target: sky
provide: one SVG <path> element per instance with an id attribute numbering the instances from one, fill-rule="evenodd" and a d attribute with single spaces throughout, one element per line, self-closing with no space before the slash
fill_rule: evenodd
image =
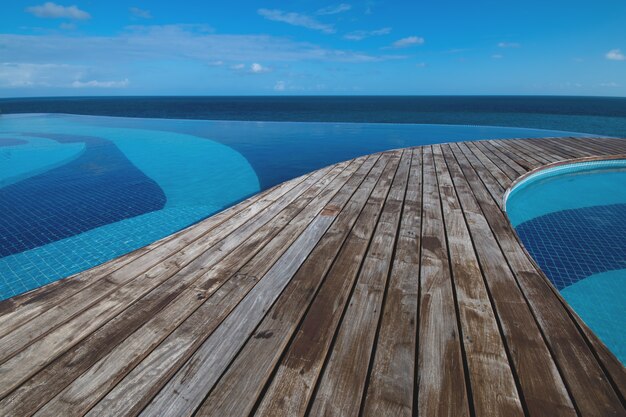
<path id="1" fill-rule="evenodd" d="M 32 0 L 3 1 L 0 19 L 0 97 L 124 95 L 424 95 L 488 94 L 626 96 L 626 0 L 396 0 L 284 1 L 138 0 L 134 1 L 60 0 L 53 2 Z"/>

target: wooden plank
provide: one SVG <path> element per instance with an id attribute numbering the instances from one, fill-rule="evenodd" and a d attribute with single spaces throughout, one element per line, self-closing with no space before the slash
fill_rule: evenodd
<path id="1" fill-rule="evenodd" d="M 456 191 L 440 146 L 433 146 L 433 150 L 441 198 L 451 266 L 462 331 L 465 358 L 467 363 L 472 390 L 473 409 L 477 416 L 523 416 L 524 414 L 513 373 L 511 369 L 500 331 L 488 294 L 462 208 L 457 197 Z"/>
<path id="2" fill-rule="evenodd" d="M 254 233 L 260 227 L 256 223 L 264 224 L 295 199 L 327 172 L 323 170 L 316 173 L 297 186 L 291 198 L 285 197 L 253 219 L 254 221 L 238 229 L 238 233 L 220 242 L 203 253 L 198 249 L 199 256 L 189 255 L 189 252 L 182 251 L 181 257 L 190 261 L 185 264 L 165 262 L 157 265 L 159 273 L 132 280 L 113 292 L 111 296 L 102 298 L 93 307 L 74 317 L 17 353 L 11 358 L 7 352 L 1 352 L 10 358 L 0 366 L 0 396 L 4 396 L 22 382 L 66 350 L 70 348 L 122 311 L 131 303 L 139 299 L 161 283 L 170 278 L 179 270 L 186 274 L 199 274 L 206 271 L 210 265 L 217 262 L 238 246 L 241 242 Z M 12 349 L 26 341 L 13 337 L 7 340 L 14 343 L 0 344 Z"/>
<path id="3" fill-rule="evenodd" d="M 548 282 L 538 271 L 521 248 L 508 221 L 493 200 L 480 200 L 480 204 L 499 244 L 512 270 L 531 309 L 539 324 L 573 400 L 581 415 L 596 416 L 618 415 L 623 409 L 619 399 L 571 319 L 551 290 Z"/>
<path id="4" fill-rule="evenodd" d="M 494 145 L 493 141 L 481 141 L 475 143 L 478 147 L 483 149 L 484 152 L 489 152 L 496 157 L 503 163 L 507 165 L 511 168 L 510 174 L 511 172 L 510 178 L 516 178 L 528 172 L 530 169 L 527 162 L 521 162 L 517 155 L 512 154 L 509 150 Z"/>
<path id="5" fill-rule="evenodd" d="M 591 138 L 577 138 L 567 137 L 559 140 L 559 143 L 564 143 L 572 148 L 589 153 L 589 156 L 596 156 L 609 155 L 615 152 L 615 149 L 610 142 L 606 141 L 601 145 L 597 143 Z"/>
<path id="6" fill-rule="evenodd" d="M 567 304 L 526 253 L 501 208 L 502 194 L 520 174 L 547 164 L 581 158 L 594 159 L 626 153 L 626 140 L 593 138 L 550 138 L 526 140 L 486 141 L 427 147 L 423 166 L 421 148 L 367 157 L 329 167 L 254 197 L 210 219 L 114 261 L 0 304 L 0 387 L 0 415 L 138 415 L 258 415 L 355 414 L 367 416 L 426 415 L 625 415 L 626 370 Z"/>
<path id="7" fill-rule="evenodd" d="M 484 142 L 484 146 L 497 150 L 519 165 L 523 169 L 527 172 L 538 167 L 543 165 L 543 163 L 522 151 L 507 144 L 507 140 L 490 140 Z"/>
<path id="8" fill-rule="evenodd" d="M 214 293 L 222 282 L 262 249 L 272 249 L 271 255 L 279 256 L 289 244 L 283 241 L 299 231 L 291 230 L 285 233 L 285 221 L 279 219 L 282 214 L 257 231 L 254 236 L 221 261 L 218 268 L 212 268 L 209 273 L 199 277 L 183 292 L 178 282 L 187 280 L 170 281 L 177 286 L 168 285 L 169 281 L 150 293 L 146 303 L 137 302 L 78 346 L 70 351 L 21 387 L 4 401 L 0 402 L 0 411 L 14 409 L 25 415 L 27 409 L 40 406 L 62 389 L 64 385 L 47 384 L 46 377 L 50 378 L 70 363 L 69 372 L 63 373 L 61 381 L 71 381 L 91 366 L 92 368 L 66 389 L 60 397 L 65 407 L 74 407 L 71 411 L 76 412 L 79 407 L 86 407 L 97 400 L 107 385 L 115 384 L 124 374 L 119 367 L 128 372 L 133 365 L 146 355 L 145 351 L 159 343 L 205 300 Z M 289 206 L 295 213 L 306 206 L 295 218 L 310 218 L 306 211 L 320 210 L 323 203 L 344 183 L 363 162 L 358 159 L 342 172 L 343 164 L 336 165 L 328 176 L 317 182 L 307 193 L 311 191 L 310 198 L 301 197 Z M 130 356 L 123 358 L 110 354 L 97 365 L 92 365 L 116 346 L 112 340 L 121 340 L 134 332 L 137 327 L 150 319 L 150 323 L 146 324 L 141 331 L 131 337 L 142 342 L 144 350 L 119 348 Z M 168 290 L 179 297 L 160 314 L 168 319 L 162 319 L 150 314 L 145 304 L 167 295 Z M 271 265 L 273 256 L 265 256 L 265 261 Z M 104 348 L 97 348 L 103 339 L 107 341 Z M 59 410 L 57 414 L 69 414 L 69 410 Z M 286 238 L 273 238 L 280 232 Z M 128 339 L 125 343 L 133 346 Z M 141 337 L 141 332 L 148 336 Z M 89 376 L 94 371 L 94 377 Z"/>
<path id="9" fill-rule="evenodd" d="M 334 173 L 317 182 L 313 188 L 317 188 L 309 198 L 300 198 L 287 207 L 295 209 L 289 214 L 283 212 L 256 232 L 253 236 L 220 262 L 219 268 L 213 268 L 199 278 L 164 311 L 152 319 L 117 348 L 90 368 L 44 408 L 47 415 L 55 415 L 84 413 L 145 357 L 190 315 L 198 310 L 208 297 L 210 306 L 221 306 L 228 311 L 232 310 L 240 299 L 257 281 L 251 274 L 247 274 L 240 268 L 254 256 L 262 256 L 267 270 L 273 263 L 289 246 L 297 236 L 312 219 L 311 212 L 317 213 L 330 198 L 335 195 L 348 178 L 352 181 L 354 170 L 363 162 L 358 160 L 342 172 L 342 163 L 333 169 Z M 217 324 L 219 315 L 216 307 L 211 318 Z M 290 220 L 304 220 L 296 227 Z M 85 364 L 78 362 L 74 367 Z M 221 296 L 228 294 L 227 300 Z M 210 327 L 207 320 L 205 326 Z"/>
<path id="10" fill-rule="evenodd" d="M 235 230 L 241 231 L 243 223 L 250 218 L 250 214 L 256 212 L 259 218 L 263 217 L 267 208 L 273 201 L 258 200 L 226 221 L 219 224 L 208 233 L 200 228 L 195 228 L 193 233 L 160 246 L 138 259 L 127 264 L 79 292 L 72 295 L 42 312 L 34 317 L 29 317 L 29 321 L 15 320 L 12 325 L 19 323 L 17 327 L 0 339 L 0 364 L 35 341 L 52 331 L 69 319 L 100 301 L 104 301 L 106 297 L 114 295 L 113 291 L 137 278 L 157 282 L 159 278 L 166 279 L 196 258 L 201 251 L 214 244 Z M 286 193 L 276 195 L 283 197 L 278 204 L 283 204 L 287 196 L 295 197 L 314 182 L 314 178 L 308 177 L 304 181 L 293 187 L 286 187 Z M 317 176 L 324 174 L 326 170 L 317 172 Z M 89 272 L 86 277 L 79 279 L 89 280 Z M 42 304 L 41 309 L 47 307 Z"/>
<path id="11" fill-rule="evenodd" d="M 549 141 L 548 138 L 544 138 L 540 140 L 535 140 L 531 139 L 526 141 L 526 145 L 533 145 L 535 146 L 544 152 L 551 152 L 559 157 L 560 160 L 565 160 L 578 158 L 586 155 L 582 154 L 577 150 L 565 145 L 565 143 L 554 143 Z"/>
<path id="12" fill-rule="evenodd" d="M 101 279 L 105 279 L 112 273 L 124 267 L 123 273 L 130 274 L 134 264 L 139 264 L 147 269 L 151 266 L 151 262 L 161 262 L 167 254 L 173 254 L 201 236 L 205 235 L 235 215 L 245 210 L 254 210 L 253 204 L 261 201 L 270 202 L 278 198 L 304 180 L 307 176 L 303 176 L 295 180 L 286 182 L 247 199 L 236 205 L 212 216 L 196 224 L 142 248 L 98 266 L 70 277 L 57 281 L 16 297 L 0 302 L 0 337 L 21 326 L 28 321 L 54 307 L 77 293 L 94 284 Z M 150 257 L 146 257 L 149 252 L 153 252 Z"/>
<path id="13" fill-rule="evenodd" d="M 488 173 L 491 171 L 487 171 L 488 174 L 483 176 L 482 178 L 490 194 L 496 199 L 503 195 L 504 195 L 505 190 L 495 177 Z M 486 169 L 483 165 L 469 149 L 465 146 L 459 146 L 459 144 L 451 144 L 450 146 L 457 149 L 463 153 L 474 168 L 477 169 L 477 168 Z"/>
<path id="14" fill-rule="evenodd" d="M 512 153 L 519 155 L 526 160 L 535 162 L 539 166 L 551 163 L 555 160 L 546 155 L 542 153 L 522 145 L 521 140 L 497 140 L 492 142 L 494 142 L 498 144 L 502 147 L 512 150 Z"/>
<path id="15" fill-rule="evenodd" d="M 350 229 L 348 222 L 354 223 L 358 213 L 365 204 L 368 195 L 362 195 L 360 205 L 350 212 L 343 210 L 333 226 L 338 233 L 327 234 L 322 240 L 289 285 L 285 292 L 265 318 L 250 340 L 197 412 L 195 416 L 226 415 L 248 415 L 252 410 L 261 391 L 285 348 L 314 297 L 331 265 L 332 259 L 347 236 Z M 236 402 L 232 402 L 233 395 L 241 399 Z M 329 243 L 335 247 L 329 253 Z"/>
<path id="16" fill-rule="evenodd" d="M 420 416 L 469 416 L 469 409 L 466 382 L 461 353 L 460 337 L 454 301 L 442 212 L 432 150 L 425 147 L 423 159 L 424 170 L 422 243 L 420 273 L 420 288 L 418 362 L 418 411 Z"/>
<path id="17" fill-rule="evenodd" d="M 539 158 L 547 158 L 551 164 L 568 158 L 570 157 L 559 152 L 554 154 L 550 149 L 541 147 L 540 145 L 540 141 L 536 139 L 525 139 L 523 140 L 518 140 L 515 142 L 516 146 L 519 146 L 526 149 L 531 153 Z"/>
<path id="18" fill-rule="evenodd" d="M 210 306 L 206 310 L 186 321 L 171 337 L 172 343 L 168 343 L 159 348 L 160 352 L 155 351 L 145 360 L 127 377 L 94 409 L 93 413 L 97 414 L 105 411 L 110 411 L 112 415 L 141 410 L 144 406 L 167 380 L 168 376 L 172 374 L 186 359 L 203 340 L 210 334 L 212 330 L 230 310 L 217 314 L 215 309 Z M 257 262 L 250 267 L 242 270 L 236 277 L 249 277 L 257 279 L 258 274 L 262 273 L 265 262 L 264 256 L 259 256 Z M 373 176 L 379 175 L 386 162 L 386 158 L 383 156 L 372 172 Z M 151 370 L 150 373 L 153 377 L 148 381 L 144 380 L 147 370 Z M 162 356 L 168 358 L 167 362 L 161 361 Z M 154 379 L 154 375 L 158 376 L 158 380 Z M 208 302 L 213 302 L 211 297 Z M 225 299 L 231 298 L 225 295 Z M 219 320 L 214 319 L 217 315 Z"/>
<path id="19" fill-rule="evenodd" d="M 302 322 L 295 337 L 284 355 L 255 415 L 278 416 L 296 416 L 305 414 L 334 335 L 346 305 L 364 255 L 374 230 L 375 224 L 383 205 L 398 163 L 397 158 L 390 165 L 370 196 L 335 260 L 324 282 Z"/>
<path id="20" fill-rule="evenodd" d="M 310 410 L 309 416 L 331 416 L 358 415 L 368 373 L 381 312 L 384 299 L 407 185 L 412 151 L 406 151 L 403 155 L 389 194 L 378 222 L 349 303 L 334 342 L 333 348 L 317 387 L 317 391 Z"/>
<path id="21" fill-rule="evenodd" d="M 479 141 L 480 142 L 472 142 L 473 145 L 482 152 L 509 177 L 509 179 L 513 180 L 527 172 L 527 171 L 505 154 L 499 151 L 499 149 L 490 147 Z"/>
<path id="22" fill-rule="evenodd" d="M 523 296 L 507 263 L 475 198 L 483 198 L 490 195 L 478 175 L 485 175 L 484 168 L 475 171 L 459 148 L 450 146 L 451 152 L 444 146 L 445 157 L 453 179 L 455 187 L 459 193 L 460 202 L 466 217 L 470 233 L 474 242 L 480 242 L 475 248 L 494 306 L 496 313 L 499 318 L 512 363 L 522 389 L 521 398 L 530 415 L 570 416 L 577 415 L 568 393 L 530 309 Z M 475 197 L 472 191 L 479 194 Z"/>
<path id="23" fill-rule="evenodd" d="M 271 306 L 336 217 L 337 213 L 328 213 L 327 215 L 317 217 L 305 231 L 236 308 L 170 380 L 143 411 L 141 416 L 191 416 L 239 349 L 248 338 Z"/>
<path id="24" fill-rule="evenodd" d="M 460 144 L 460 148 L 461 147 L 473 153 L 481 164 L 486 167 L 494 178 L 495 178 L 502 188 L 504 190 L 508 189 L 512 182 L 511 178 L 507 174 L 504 170 L 503 167 L 499 166 L 495 163 L 486 155 L 472 142 L 468 142 Z"/>
<path id="25" fill-rule="evenodd" d="M 363 409 L 363 415 L 367 417 L 387 416 L 392 417 L 411 416 L 413 411 L 416 361 L 417 313 L 419 290 L 419 268 L 421 224 L 422 174 L 422 147 L 413 150 L 412 160 L 397 244 L 384 307 L 376 349 Z"/>

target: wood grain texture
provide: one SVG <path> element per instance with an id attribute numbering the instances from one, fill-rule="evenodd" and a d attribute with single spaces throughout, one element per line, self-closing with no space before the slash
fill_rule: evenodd
<path id="1" fill-rule="evenodd" d="M 626 369 L 575 313 L 526 252 L 502 208 L 504 194 L 522 175 L 572 160 L 626 158 L 626 139 L 556 138 L 477 141 L 428 146 L 378 153 L 327 167 L 271 188 L 180 232 L 90 270 L 0 303 L 0 415 L 13 416 L 314 416 L 625 416 Z"/>

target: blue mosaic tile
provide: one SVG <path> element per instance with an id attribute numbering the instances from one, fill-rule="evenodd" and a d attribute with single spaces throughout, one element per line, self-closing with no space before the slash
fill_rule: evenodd
<path id="1" fill-rule="evenodd" d="M 85 152 L 76 159 L 62 166 L 0 189 L 0 211 L 2 215 L 0 226 L 0 258 L 18 253 L 70 237 L 101 226 L 150 212 L 162 209 L 167 201 L 160 187 L 132 164 L 112 142 L 95 137 L 32 134 L 65 143 L 83 142 L 86 146 Z"/>
<path id="2" fill-rule="evenodd" d="M 626 204 L 615 204 L 560 211 L 541 216 L 517 225 L 516 230 L 525 247 L 548 277 L 559 290 L 567 287 L 593 274 L 620 269 L 626 269 Z"/>

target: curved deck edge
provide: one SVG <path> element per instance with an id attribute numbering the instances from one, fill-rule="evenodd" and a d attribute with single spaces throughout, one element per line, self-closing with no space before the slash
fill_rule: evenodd
<path id="1" fill-rule="evenodd" d="M 607 138 L 543 138 L 450 143 L 387 151 L 332 165 L 271 188 L 182 231 L 99 266 L 0 303 L 0 415 L 201 415 L 446 415 L 554 415 L 626 415 L 626 370 L 560 295 L 523 246 L 503 210 L 505 193 L 525 177 L 548 167 L 585 160 L 626 158 L 626 140 Z"/>

